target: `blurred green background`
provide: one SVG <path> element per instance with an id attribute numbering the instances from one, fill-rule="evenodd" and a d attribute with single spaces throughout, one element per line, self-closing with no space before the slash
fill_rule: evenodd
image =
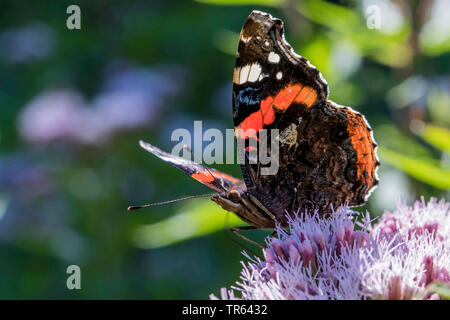
<path id="1" fill-rule="evenodd" d="M 230 240 L 226 228 L 240 223 L 206 198 L 127 213 L 127 205 L 161 201 L 210 192 L 205 187 L 139 148 L 137 142 L 141 138 L 169 151 L 175 143 L 170 141 L 172 131 L 177 128 L 192 129 L 194 120 L 203 120 L 203 128 L 232 128 L 231 107 L 231 80 L 240 28 L 252 9 L 267 11 L 285 21 L 288 40 L 297 52 L 311 61 L 329 82 L 332 100 L 362 112 L 373 127 L 382 163 L 379 173 L 381 181 L 367 205 L 358 210 L 368 209 L 373 216 L 393 208 L 400 197 L 409 203 L 422 195 L 449 198 L 450 178 L 450 4 L 449 0 L 395 1 L 383 0 L 299 1 L 280 0 L 248 1 L 229 0 L 169 1 L 10 1 L 0 3 L 0 298 L 149 299 L 203 299 L 238 280 L 242 248 Z M 68 290 L 66 268 L 73 263 L 81 267 L 81 290 Z M 66 7 L 76 3 L 81 9 L 81 30 L 68 30 Z M 219 169 L 240 177 L 239 165 L 215 165 Z M 261 239 L 267 232 L 246 233 L 253 238 Z"/>

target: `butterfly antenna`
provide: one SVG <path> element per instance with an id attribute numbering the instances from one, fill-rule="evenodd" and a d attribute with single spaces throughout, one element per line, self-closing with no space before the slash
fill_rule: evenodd
<path id="1" fill-rule="evenodd" d="M 148 204 L 135 206 L 129 206 L 127 209 L 128 211 L 140 209 L 150 207 L 168 204 L 180 201 L 196 198 L 212 196 L 212 195 L 216 193 L 209 193 L 211 194 L 206 194 L 190 196 L 185 197 L 177 199 L 170 200 L 162 202 Z"/>

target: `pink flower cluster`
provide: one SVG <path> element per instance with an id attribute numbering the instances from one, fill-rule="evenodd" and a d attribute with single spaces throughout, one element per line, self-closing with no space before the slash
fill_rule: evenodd
<path id="1" fill-rule="evenodd" d="M 301 214 L 290 219 L 287 231 L 280 227 L 276 229 L 278 236 L 266 239 L 267 248 L 263 250 L 264 259 L 252 258 L 244 253 L 249 262 L 243 265 L 241 280 L 229 290 L 222 289 L 221 294 L 222 299 L 234 299 L 238 296 L 242 299 L 415 299 L 437 299 L 446 298 L 433 291 L 433 284 L 450 285 L 450 260 L 449 215 L 450 203 L 433 199 L 427 203 L 422 199 L 411 207 L 401 204 L 393 213 L 387 212 L 373 226 L 367 215 L 360 224 L 354 220 L 351 210 L 345 206 L 337 209 L 331 218 L 322 219 L 317 212 L 313 215 Z"/>

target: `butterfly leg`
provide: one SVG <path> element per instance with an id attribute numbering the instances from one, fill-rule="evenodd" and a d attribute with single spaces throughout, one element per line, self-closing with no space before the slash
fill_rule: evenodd
<path id="1" fill-rule="evenodd" d="M 252 226 L 243 226 L 241 227 L 233 227 L 229 229 L 235 234 L 235 235 L 248 242 L 261 248 L 265 248 L 262 245 L 246 237 L 240 233 L 238 232 L 240 231 L 251 230 L 260 229 L 260 228 Z"/>

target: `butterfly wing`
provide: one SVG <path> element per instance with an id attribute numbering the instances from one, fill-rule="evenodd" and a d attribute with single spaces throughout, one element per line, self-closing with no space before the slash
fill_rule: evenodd
<path id="1" fill-rule="evenodd" d="M 251 164 L 252 150 L 259 139 L 259 132 L 263 129 L 267 129 L 267 137 L 270 142 L 271 133 L 270 129 L 277 129 L 281 132 L 299 119 L 305 110 L 313 105 L 326 101 L 328 96 L 328 86 L 318 70 L 311 65 L 306 59 L 295 54 L 290 46 L 284 39 L 283 22 L 267 14 L 257 11 L 253 11 L 246 21 L 241 31 L 236 62 L 233 77 L 233 117 L 236 134 L 237 144 L 245 146 L 245 152 L 239 147 L 244 179 L 249 189 L 258 185 L 260 163 Z"/>
<path id="2" fill-rule="evenodd" d="M 140 146 L 147 151 L 182 171 L 209 188 L 219 193 L 228 190 L 233 185 L 239 182 L 240 180 L 222 172 L 201 165 L 186 159 L 169 154 L 150 144 L 143 141 L 139 141 Z"/>
<path id="3" fill-rule="evenodd" d="M 321 73 L 304 58 L 296 54 L 285 40 L 283 22 L 259 11 L 253 11 L 245 22 L 240 35 L 237 58 L 233 76 L 233 115 L 237 144 L 245 147 L 238 148 L 244 180 L 250 192 L 261 201 L 265 207 L 283 217 L 285 211 L 291 208 L 310 209 L 322 209 L 348 202 L 351 206 L 363 203 L 377 182 L 375 169 L 379 165 L 375 152 L 375 145 L 370 128 L 363 117 L 349 108 L 339 106 L 328 100 L 328 86 Z M 253 164 L 255 144 L 259 148 L 258 144 L 262 129 L 267 129 L 267 148 L 270 153 L 271 129 L 278 129 L 279 151 L 277 173 L 270 175 L 261 175 L 260 156 Z"/>

